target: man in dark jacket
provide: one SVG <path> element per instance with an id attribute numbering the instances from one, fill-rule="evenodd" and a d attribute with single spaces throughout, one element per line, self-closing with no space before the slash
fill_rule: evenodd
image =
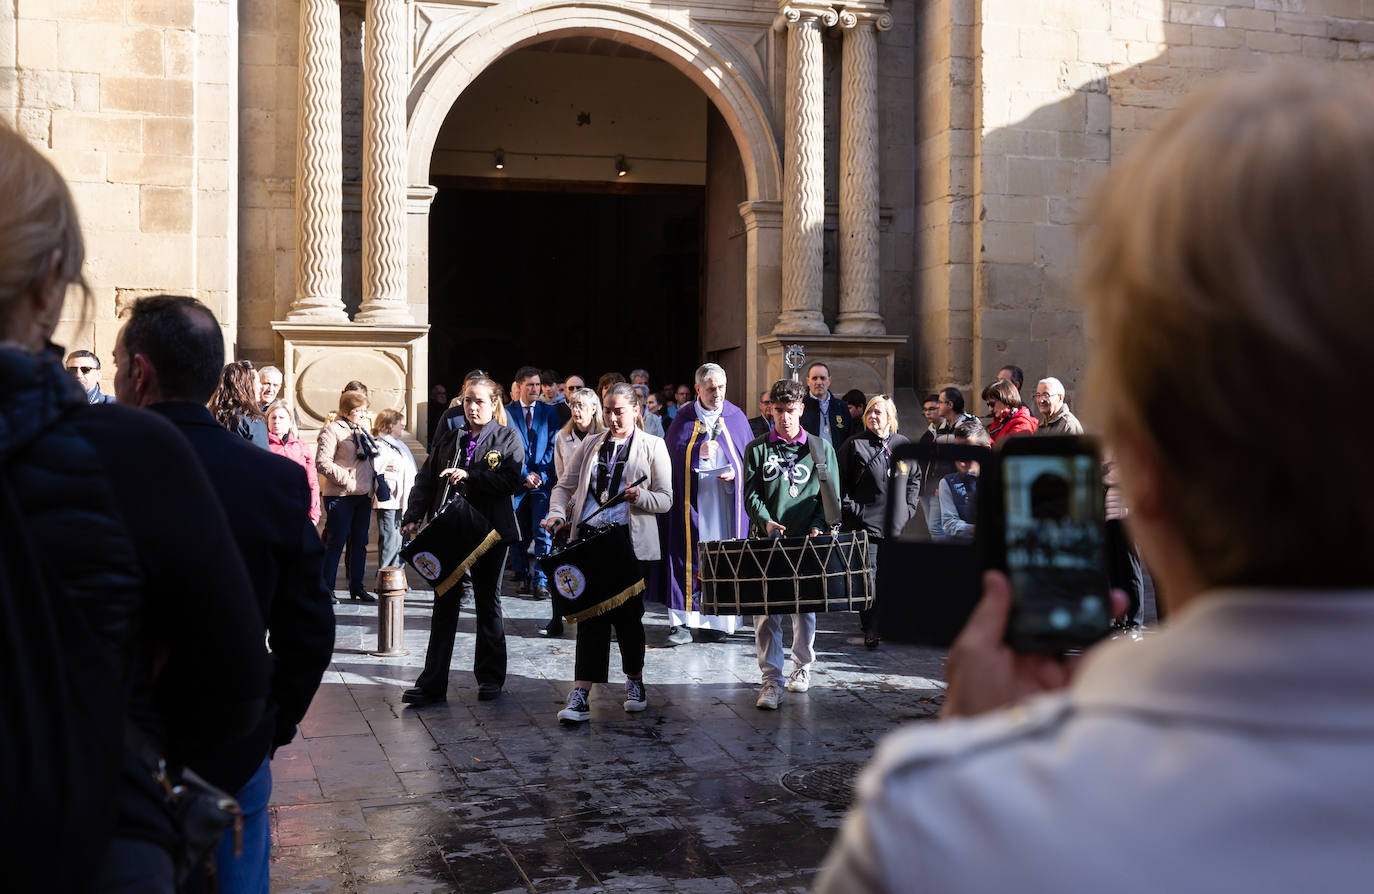
<path id="1" fill-rule="evenodd" d="M 224 360 L 222 332 L 210 310 L 192 297 L 154 296 L 136 301 L 116 341 L 116 390 L 120 403 L 150 408 L 175 424 L 190 442 L 220 499 L 249 574 L 269 639 L 273 668 L 269 703 L 255 730 L 246 737 L 192 754 L 187 763 L 212 783 L 237 794 L 243 810 L 242 855 L 235 860 L 232 830 L 217 855 L 219 882 L 225 891 L 259 891 L 267 885 L 269 829 L 266 809 L 271 790 L 270 757 L 276 748 L 291 741 L 330 661 L 334 637 L 332 600 L 322 581 L 323 545 L 309 518 L 310 494 L 303 468 L 290 460 L 261 450 L 218 425 L 205 406 L 217 383 Z"/>
<path id="2" fill-rule="evenodd" d="M 66 360 L 66 368 L 73 376 L 85 391 L 88 404 L 115 403 L 115 396 L 103 393 L 100 388 L 101 366 L 99 358 L 93 352 L 86 350 L 78 350 L 70 353 Z"/>
<path id="3" fill-rule="evenodd" d="M 805 399 L 801 425 L 808 433 L 821 437 L 837 449 L 847 440 L 856 427 L 845 402 L 830 392 L 831 376 L 828 366 L 821 362 L 814 362 L 808 368 L 806 384 L 809 392 Z"/>

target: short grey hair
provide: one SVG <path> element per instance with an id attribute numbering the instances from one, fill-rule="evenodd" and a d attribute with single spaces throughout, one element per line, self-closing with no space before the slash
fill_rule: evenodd
<path id="1" fill-rule="evenodd" d="M 722 382 L 727 381 L 727 377 L 724 369 L 717 364 L 708 362 L 699 366 L 695 373 L 695 382 L 698 384 L 703 384 L 711 378 L 719 378 Z"/>
<path id="2" fill-rule="evenodd" d="M 263 376 L 269 373 L 274 373 L 278 376 L 283 376 L 282 370 L 273 365 L 263 366 L 259 371 L 259 377 Z"/>
<path id="3" fill-rule="evenodd" d="M 650 394 L 650 390 L 648 386 L 642 383 L 632 385 L 632 388 L 636 391 L 640 398 L 641 406 L 646 402 Z"/>
<path id="4" fill-rule="evenodd" d="M 1066 392 L 1063 384 L 1057 377 L 1047 377 L 1042 379 L 1037 383 L 1037 387 L 1041 384 L 1049 385 L 1051 390 L 1051 394 L 1061 396 L 1065 396 Z"/>
<path id="5" fill-rule="evenodd" d="M 637 377 L 644 377 L 646 380 L 651 378 L 649 372 L 646 370 L 641 368 L 639 369 L 635 369 L 630 372 L 630 378 L 633 379 Z"/>

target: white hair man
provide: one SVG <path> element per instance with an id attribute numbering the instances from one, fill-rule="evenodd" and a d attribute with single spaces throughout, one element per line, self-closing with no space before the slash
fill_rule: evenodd
<path id="1" fill-rule="evenodd" d="M 691 641 L 693 628 L 702 642 L 723 639 L 743 624 L 742 617 L 701 614 L 698 582 L 697 549 L 699 542 L 747 537 L 748 519 L 743 497 L 744 453 L 753 436 L 743 410 L 726 400 L 726 371 L 715 363 L 705 363 L 696 372 L 696 400 L 680 404 L 666 437 L 673 468 L 674 505 L 668 514 L 663 552 L 666 586 L 654 587 L 654 596 L 667 604 L 672 626 L 667 643 L 677 646 Z"/>
<path id="2" fill-rule="evenodd" d="M 1036 407 L 1043 419 L 1043 424 L 1035 431 L 1036 435 L 1083 435 L 1083 426 L 1066 405 L 1064 384 L 1057 378 L 1048 376 L 1038 382 L 1034 397 Z"/>

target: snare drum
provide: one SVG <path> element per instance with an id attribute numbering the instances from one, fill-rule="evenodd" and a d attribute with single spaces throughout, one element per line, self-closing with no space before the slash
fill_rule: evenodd
<path id="1" fill-rule="evenodd" d="M 699 544 L 702 613 L 724 615 L 752 615 L 865 610 L 873 606 L 873 588 L 870 570 L 867 532 L 859 531 L 808 537 L 711 541 Z"/>
<path id="2" fill-rule="evenodd" d="M 565 617 L 570 622 L 577 622 L 603 614 L 640 595 L 646 587 L 633 549 L 628 526 L 618 525 L 597 531 L 544 558 L 541 563 L 547 571 L 550 584 L 565 600 Z"/>

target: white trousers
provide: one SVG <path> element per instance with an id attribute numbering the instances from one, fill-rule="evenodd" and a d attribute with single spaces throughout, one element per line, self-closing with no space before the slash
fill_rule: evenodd
<path id="1" fill-rule="evenodd" d="M 782 615 L 756 615 L 753 619 L 756 632 L 756 649 L 763 682 L 781 683 L 783 677 L 782 670 L 784 659 L 782 644 Z M 792 654 L 794 664 L 797 668 L 808 667 L 814 659 L 813 649 L 816 631 L 816 613 L 791 614 L 793 629 Z"/>

